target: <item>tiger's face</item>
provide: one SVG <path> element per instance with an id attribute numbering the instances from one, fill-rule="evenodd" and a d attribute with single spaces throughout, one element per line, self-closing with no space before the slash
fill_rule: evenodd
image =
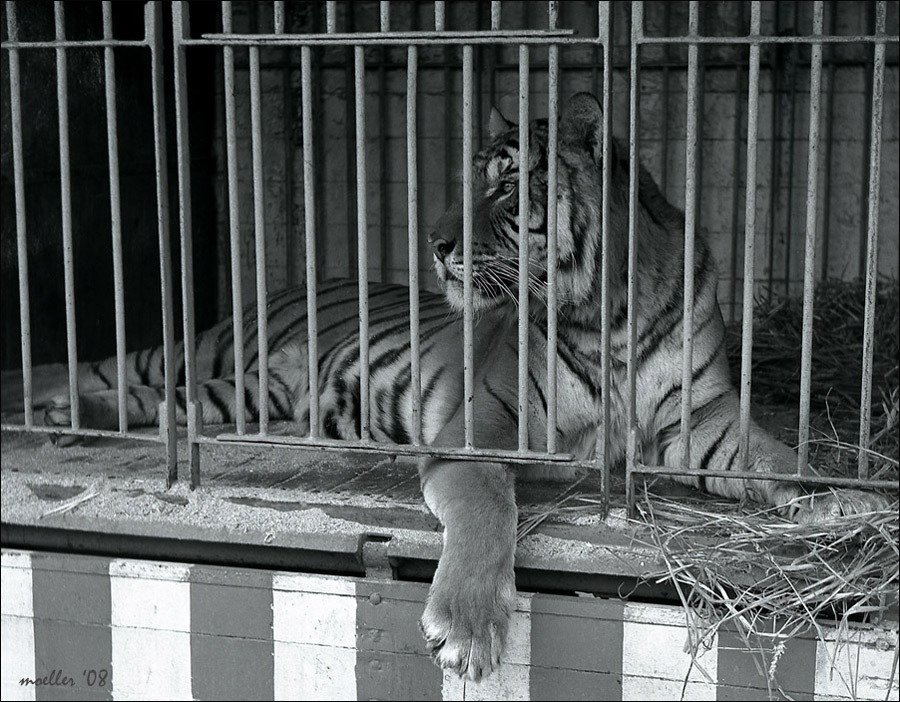
<path id="1" fill-rule="evenodd" d="M 601 111 L 595 97 L 583 93 L 574 98 L 561 117 L 558 142 L 557 215 L 557 291 L 561 306 L 577 304 L 591 295 L 597 275 L 601 184 L 600 147 Z M 517 306 L 519 293 L 520 204 L 519 179 L 520 152 L 518 126 L 509 122 L 494 108 L 490 122 L 491 142 L 475 156 L 473 167 L 473 303 L 476 311 L 484 311 L 505 305 Z M 540 308 L 547 300 L 548 212 L 548 120 L 533 120 L 529 128 L 528 286 L 531 298 Z M 461 203 L 456 202 L 441 217 L 429 239 L 433 252 L 437 278 L 450 305 L 456 310 L 463 310 L 464 265 L 463 252 L 463 216 Z"/>

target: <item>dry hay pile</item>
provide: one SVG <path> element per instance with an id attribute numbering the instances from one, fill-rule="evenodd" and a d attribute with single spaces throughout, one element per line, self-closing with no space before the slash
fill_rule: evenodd
<path id="1" fill-rule="evenodd" d="M 814 301 L 811 389 L 810 462 L 821 474 L 855 476 L 859 439 L 859 417 L 865 300 L 865 283 L 825 280 L 817 284 Z M 781 407 L 791 412 L 790 428 L 780 432 L 783 440 L 796 443 L 796 413 L 799 406 L 803 310 L 802 297 L 778 297 L 756 302 L 752 362 L 752 395 L 754 403 L 764 408 Z M 869 444 L 865 448 L 870 458 L 870 478 L 897 479 L 900 454 L 900 379 L 897 362 L 900 355 L 900 283 L 882 279 L 877 286 L 872 384 L 871 428 Z M 738 324 L 728 327 L 727 347 L 733 378 L 740 378 L 741 328 Z"/>

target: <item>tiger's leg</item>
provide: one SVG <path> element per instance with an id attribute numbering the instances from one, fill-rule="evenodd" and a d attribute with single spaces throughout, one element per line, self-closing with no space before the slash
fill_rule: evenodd
<path id="1" fill-rule="evenodd" d="M 515 605 L 514 557 L 517 514 L 512 473 L 502 464 L 429 459 L 420 464 L 421 484 L 426 503 L 444 526 L 443 550 L 421 621 L 421 627 L 432 656 L 439 665 L 476 681 L 496 668 L 505 643 L 511 613 Z M 499 437 L 516 437 L 515 417 L 491 395 L 483 393 L 476 386 L 476 445 L 497 447 Z M 463 444 L 462 417 L 459 411 L 435 443 L 458 446 Z M 514 442 L 500 442 L 501 447 L 514 448 Z"/>
<path id="2" fill-rule="evenodd" d="M 712 477 L 700 480 L 702 487 L 717 495 L 738 499 L 748 494 L 766 504 L 783 509 L 787 516 L 801 523 L 823 521 L 843 514 L 864 513 L 886 508 L 889 502 L 878 493 L 843 489 L 809 494 L 799 483 L 781 481 L 745 480 Z M 701 470 L 740 470 L 740 423 L 739 400 L 736 392 L 730 392 L 694 412 L 692 419 L 691 448 L 691 468 Z M 797 466 L 797 453 L 751 420 L 749 438 L 748 469 L 762 473 L 795 473 Z M 677 436 L 663 451 L 662 462 L 666 465 L 677 466 L 681 455 L 681 437 Z M 694 482 L 694 478 L 685 478 L 682 482 Z"/>
<path id="3" fill-rule="evenodd" d="M 236 421 L 236 397 L 234 377 L 204 380 L 198 383 L 196 398 L 201 403 L 203 424 L 222 424 Z M 81 427 L 113 430 L 118 428 L 118 389 L 105 389 L 79 394 L 79 415 Z M 136 385 L 127 387 L 126 406 L 129 427 L 153 426 L 158 423 L 159 404 L 165 400 L 165 388 L 159 386 Z M 270 371 L 268 394 L 269 418 L 277 420 L 293 418 L 297 394 L 287 383 L 283 373 L 276 368 Z M 72 416 L 69 396 L 65 394 L 52 397 L 46 406 L 44 422 L 47 426 L 69 427 Z M 255 371 L 244 374 L 245 392 L 245 418 L 250 421 L 257 419 L 259 412 L 258 376 Z M 175 398 L 177 423 L 184 425 L 187 421 L 185 388 L 178 387 Z"/>

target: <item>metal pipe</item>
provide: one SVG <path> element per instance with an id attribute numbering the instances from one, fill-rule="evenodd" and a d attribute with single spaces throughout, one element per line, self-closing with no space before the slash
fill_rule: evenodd
<path id="1" fill-rule="evenodd" d="M 19 313 L 20 319 L 24 414 L 25 426 L 29 428 L 33 427 L 33 410 L 32 401 L 33 391 L 31 350 L 30 304 L 24 176 L 24 169 L 22 143 L 21 86 L 19 55 L 18 49 L 10 49 L 9 55 L 10 97 L 10 110 L 16 218 L 16 238 L 18 278 Z M 18 38 L 18 27 L 15 2 L 8 1 L 6 5 L 8 37 L 14 41 Z"/>
<path id="2" fill-rule="evenodd" d="M 386 0 L 379 1 L 380 29 L 381 32 L 390 32 L 390 2 Z"/>
<path id="3" fill-rule="evenodd" d="M 686 139 L 685 168 L 685 215 L 683 278 L 683 322 L 681 429 L 681 447 L 680 464 L 683 469 L 689 469 L 691 460 L 691 424 L 692 406 L 694 278 L 697 186 L 698 118 L 698 68 L 699 48 L 697 44 L 689 44 L 688 49 Z M 692 0 L 689 4 L 689 34 L 699 36 L 699 2 Z"/>
<path id="4" fill-rule="evenodd" d="M 246 432 L 245 382 L 244 373 L 243 309 L 241 258 L 241 241 L 239 211 L 239 195 L 235 103 L 234 68 L 234 48 L 226 45 L 223 49 L 226 129 L 226 167 L 227 171 L 230 237 L 230 252 L 232 292 L 233 339 L 235 394 L 235 412 L 237 433 L 242 434 Z M 222 2 L 222 22 L 224 31 L 230 32 L 232 27 L 231 2 Z"/>
<path id="5" fill-rule="evenodd" d="M 755 43 L 750 46 L 750 57 L 748 73 L 748 117 L 745 219 L 744 266 L 742 328 L 742 354 L 741 358 L 739 466 L 743 469 L 747 469 L 749 454 L 751 377 L 754 297 L 756 211 L 756 184 L 758 133 L 760 44 Z M 751 6 L 751 36 L 759 35 L 761 24 L 761 2 L 754 0 Z"/>
<path id="6" fill-rule="evenodd" d="M 548 52 L 548 147 L 547 220 L 547 374 L 546 388 L 547 408 L 547 453 L 555 453 L 558 416 L 557 397 L 558 292 L 557 287 L 558 245 L 558 124 L 559 74 L 559 46 L 550 46 Z M 558 21 L 559 3 L 553 0 L 548 3 L 548 24 L 550 29 L 555 29 Z"/>
<path id="7" fill-rule="evenodd" d="M 356 138 L 357 186 L 357 217 L 358 277 L 360 312 L 359 336 L 360 414 L 361 439 L 366 440 L 370 438 L 369 415 L 369 350 L 368 257 L 367 205 L 366 148 L 366 107 L 364 47 L 358 46 L 354 48 L 355 84 Z"/>
<path id="8" fill-rule="evenodd" d="M 464 303 L 463 323 L 464 369 L 464 420 L 465 448 L 470 449 L 474 446 L 474 364 L 473 337 L 474 333 L 473 248 L 473 70 L 473 47 L 466 44 L 463 48 L 463 164 L 463 243 L 464 277 L 463 295 Z"/>
<path id="9" fill-rule="evenodd" d="M 640 96 L 639 59 L 640 44 L 637 40 L 643 32 L 643 2 L 633 2 L 632 7 L 631 47 L 632 57 L 630 72 L 630 97 L 629 197 L 627 287 L 627 383 L 626 430 L 628 434 L 626 453 L 627 490 L 629 494 L 626 498 L 630 506 L 633 495 L 630 474 L 636 464 L 636 408 L 637 334 L 637 286 L 639 191 L 639 117 Z"/>
<path id="10" fill-rule="evenodd" d="M 161 437 L 167 445 L 167 487 L 177 480 L 177 456 L 175 362 L 174 355 L 174 307 L 171 274 L 171 257 L 169 231 L 169 200 L 165 108 L 162 6 L 159 2 L 145 6 L 145 25 L 151 48 L 151 67 L 156 181 L 157 215 L 160 261 L 160 279 L 162 310 L 163 352 L 165 379 L 164 406 L 160 407 L 159 418 Z"/>
<path id="11" fill-rule="evenodd" d="M 192 489 L 200 486 L 199 445 L 196 439 L 201 429 L 202 419 L 202 409 L 196 399 L 194 293 L 190 161 L 186 52 L 179 42 L 190 36 L 188 4 L 184 2 L 176 2 L 172 4 L 174 92 L 175 106 L 180 236 L 182 271 L 181 285 L 182 297 L 184 374 L 185 400 L 188 429 L 189 462 Z"/>
<path id="12" fill-rule="evenodd" d="M 443 32 L 445 25 L 445 2 L 441 0 L 436 0 L 434 4 L 435 32 Z"/>
<path id="13" fill-rule="evenodd" d="M 529 400 L 528 396 L 529 338 L 530 230 L 530 152 L 529 133 L 530 129 L 529 116 L 529 48 L 523 45 L 519 49 L 519 141 L 518 149 L 519 159 L 518 186 L 518 264 L 519 268 L 518 311 L 518 434 L 519 450 L 528 449 L 528 426 Z"/>
<path id="14" fill-rule="evenodd" d="M 80 427 L 78 384 L 77 333 L 75 302 L 71 189 L 67 77 L 67 56 L 63 47 L 58 47 L 56 53 L 58 120 L 61 197 L 61 215 L 63 251 L 67 350 L 71 420 L 71 428 L 76 429 Z M 54 10 L 56 39 L 61 42 L 65 37 L 65 27 L 63 2 L 54 2 Z"/>
<path id="15" fill-rule="evenodd" d="M 407 129 L 407 188 L 408 210 L 408 265 L 410 300 L 410 367 L 411 379 L 410 384 L 412 441 L 416 446 L 422 442 L 421 421 L 421 371 L 420 367 L 419 296 L 418 215 L 417 125 L 417 96 L 418 50 L 415 46 L 408 47 L 406 123 Z"/>
<path id="16" fill-rule="evenodd" d="M 125 366 L 125 334 L 124 279 L 122 253 L 121 222 L 121 201 L 119 173 L 114 52 L 111 47 L 106 47 L 104 51 L 105 97 L 110 195 L 111 237 L 113 260 L 117 382 L 118 423 L 120 432 L 126 433 L 128 426 L 126 400 L 127 386 Z M 104 39 L 112 39 L 112 31 L 111 2 L 102 2 L 102 10 Z"/>
<path id="17" fill-rule="evenodd" d="M 612 90 L 612 48 L 611 31 L 613 7 L 611 1 L 600 1 L 598 8 L 598 34 L 602 41 L 604 88 L 602 92 L 602 181 L 601 206 L 601 384 L 603 390 L 601 399 L 602 413 L 597 458 L 601 472 L 602 505 L 608 509 L 609 502 L 610 442 L 611 401 L 609 392 L 611 375 L 610 350 L 610 313 L 609 276 L 610 270 L 609 251 L 610 201 L 609 196 L 612 173 L 610 163 L 612 143 L 611 128 Z"/>
<path id="18" fill-rule="evenodd" d="M 808 443 L 809 433 L 814 304 L 818 190 L 818 166 L 822 65 L 822 45 L 814 45 L 811 50 L 808 156 L 805 251 L 804 272 L 802 342 L 800 398 L 798 440 L 798 475 L 807 472 L 809 447 Z M 813 7 L 813 32 L 817 34 L 823 33 L 824 17 L 824 2 L 817 0 Z"/>
<path id="19" fill-rule="evenodd" d="M 302 122 L 305 236 L 307 319 L 308 343 L 307 347 L 309 386 L 309 427 L 311 440 L 317 438 L 319 433 L 318 331 L 317 318 L 317 286 L 316 213 L 311 76 L 311 47 L 301 47 L 301 100 Z"/>
<path id="20" fill-rule="evenodd" d="M 252 177 L 253 181 L 256 279 L 257 296 L 258 388 L 259 432 L 265 435 L 268 431 L 269 416 L 268 407 L 268 339 L 265 216 L 264 181 L 262 154 L 261 97 L 260 84 L 259 47 L 251 47 L 249 50 L 250 72 Z"/>
<path id="21" fill-rule="evenodd" d="M 326 1 L 326 33 L 332 34 L 336 32 L 336 7 L 337 3 L 332 0 Z"/>
<path id="22" fill-rule="evenodd" d="M 500 30 L 502 13 L 502 2 L 495 0 L 491 0 L 491 30 L 495 31 Z"/>
<path id="23" fill-rule="evenodd" d="M 0 43 L 0 48 L 10 50 L 63 48 L 72 49 L 119 47 L 145 47 L 150 46 L 146 40 L 116 40 L 112 39 L 94 40 L 57 40 L 47 41 L 22 41 L 12 40 Z"/>
<path id="24" fill-rule="evenodd" d="M 285 8 L 283 0 L 275 0 L 273 10 L 274 16 L 273 25 L 274 32 L 277 34 L 284 33 L 285 29 Z"/>
<path id="25" fill-rule="evenodd" d="M 878 253 L 878 236 L 883 106 L 884 91 L 885 43 L 879 43 L 875 45 L 872 79 L 872 102 L 869 184 L 866 269 L 866 296 L 863 347 L 858 466 L 859 479 L 868 479 L 868 450 L 870 432 L 876 293 Z M 881 0 L 876 5 L 876 33 L 885 32 L 887 3 Z"/>

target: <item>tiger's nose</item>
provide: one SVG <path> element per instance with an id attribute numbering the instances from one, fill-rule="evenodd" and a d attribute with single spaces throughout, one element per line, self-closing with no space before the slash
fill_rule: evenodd
<path id="1" fill-rule="evenodd" d="M 435 255 L 439 261 L 444 262 L 445 258 L 454 250 L 456 244 L 456 240 L 448 240 L 438 236 L 432 235 L 428 237 L 431 244 Z"/>

